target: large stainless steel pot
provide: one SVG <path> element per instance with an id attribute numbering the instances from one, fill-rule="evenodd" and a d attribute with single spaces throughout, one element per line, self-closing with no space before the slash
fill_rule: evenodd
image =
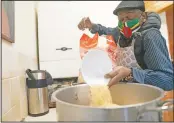
<path id="1" fill-rule="evenodd" d="M 173 100 L 170 100 L 163 102 L 161 100 L 164 96 L 164 92 L 162 89 L 152 86 L 143 84 L 131 83 L 121 83 L 115 85 L 110 88 L 111 95 L 115 104 L 122 105 L 121 107 L 113 108 L 108 108 L 90 107 L 89 105 L 90 99 L 89 92 L 90 94 L 89 86 L 85 84 L 83 85 L 78 85 L 61 89 L 62 90 L 58 90 L 53 93 L 53 97 L 56 102 L 57 120 L 60 121 L 161 121 L 162 119 L 161 111 L 168 110 L 173 110 L 173 105 L 166 105 L 166 104 L 171 103 L 173 104 Z"/>

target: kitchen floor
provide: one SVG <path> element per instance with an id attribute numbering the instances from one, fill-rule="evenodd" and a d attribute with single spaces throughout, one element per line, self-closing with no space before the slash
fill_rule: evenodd
<path id="1" fill-rule="evenodd" d="M 27 116 L 24 121 L 24 122 L 27 121 L 25 122 L 31 121 L 29 122 L 36 121 L 57 121 L 56 114 L 56 108 L 50 108 L 49 111 L 49 113 L 42 116 L 35 117 Z"/>

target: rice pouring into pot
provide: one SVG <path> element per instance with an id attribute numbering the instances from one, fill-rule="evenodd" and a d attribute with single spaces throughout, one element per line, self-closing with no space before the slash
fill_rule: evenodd
<path id="1" fill-rule="evenodd" d="M 91 99 L 90 102 L 90 106 L 95 107 L 118 107 L 119 105 L 113 103 L 111 95 L 109 89 L 107 85 L 90 85 L 90 95 Z"/>
<path id="2" fill-rule="evenodd" d="M 113 103 L 109 88 L 108 89 L 107 83 L 111 80 L 109 79 L 104 77 L 105 74 L 112 71 L 112 64 L 111 60 L 108 55 L 108 53 L 102 50 L 98 49 L 91 49 L 91 50 L 87 52 L 83 58 L 82 62 L 81 73 L 85 82 L 90 88 L 90 106 L 95 107 L 102 107 L 119 106 Z"/>

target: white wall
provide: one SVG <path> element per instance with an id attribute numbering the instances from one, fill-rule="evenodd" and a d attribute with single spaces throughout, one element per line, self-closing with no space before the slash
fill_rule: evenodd
<path id="1" fill-rule="evenodd" d="M 113 12 L 114 10 L 120 2 L 121 1 L 84 1 L 76 2 L 78 1 L 74 2 L 71 2 L 75 4 L 76 4 L 79 9 L 79 5 L 81 9 L 78 10 L 77 14 L 81 14 L 81 17 L 89 17 L 92 19 L 90 20 L 94 22 L 95 23 L 99 23 L 105 26 L 110 27 L 116 27 L 118 22 L 117 18 L 118 17 L 113 14 Z"/>
<path id="2" fill-rule="evenodd" d="M 31 1 L 16 1 L 15 4 L 15 26 L 16 24 L 15 33 L 16 38 L 15 36 L 16 43 L 13 45 L 14 47 L 17 51 L 29 56 L 33 57 L 31 58 L 36 58 L 36 27 L 35 6 L 35 2 Z"/>
<path id="3" fill-rule="evenodd" d="M 33 69 L 37 69 L 37 64 L 36 43 L 36 33 L 35 12 L 35 2 L 31 1 L 15 1 L 15 43 L 10 43 L 5 40 L 2 40 L 2 121 L 20 121 L 28 115 L 28 110 L 26 90 L 26 81 L 25 70 L 28 68 Z"/>
<path id="4" fill-rule="evenodd" d="M 87 16 L 89 16 L 93 22 L 97 23 L 101 23 L 103 25 L 109 26 L 113 27 L 117 25 L 118 21 L 117 22 L 117 17 L 113 15 L 113 11 L 117 6 L 120 2 L 121 1 L 39 1 L 38 3 L 41 5 L 46 7 L 51 6 L 56 6 L 59 2 L 62 6 L 66 6 L 70 5 L 75 6 L 79 9 L 75 10 L 72 10 L 74 13 L 78 15 L 78 17 L 81 16 L 81 18 Z M 74 19 L 73 16 L 75 17 L 77 15 L 70 15 L 72 14 L 68 15 L 71 16 L 73 20 Z M 69 12 L 65 11 L 63 12 L 66 14 Z M 56 13 L 59 14 L 59 12 Z M 77 23 L 78 25 L 78 20 Z M 62 14 L 62 11 L 61 12 Z"/>
<path id="5" fill-rule="evenodd" d="M 36 28 L 35 11 L 35 2 L 31 1 L 15 1 L 15 43 L 12 44 L 8 43 L 5 41 L 1 42 L 3 43 L 3 47 L 7 47 L 14 48 L 15 51 L 19 52 L 28 56 L 32 56 L 30 57 L 35 58 L 37 57 L 36 50 Z"/>
<path id="6" fill-rule="evenodd" d="M 33 59 L 33 60 L 37 61 L 36 38 L 36 29 L 35 10 L 35 2 L 31 1 L 15 1 L 15 43 L 10 43 L 4 40 L 2 40 L 2 68 L 3 70 L 2 75 L 4 75 L 3 78 L 7 78 L 10 77 L 9 72 L 10 70 L 14 71 L 18 69 L 19 69 L 18 65 L 13 65 L 23 61 L 18 61 L 19 59 L 17 58 L 19 54 L 21 54 L 25 56 L 29 59 Z M 14 64 L 10 63 L 13 61 Z M 31 66 L 34 66 L 32 65 L 28 64 Z M 8 73 L 8 77 L 7 75 Z"/>

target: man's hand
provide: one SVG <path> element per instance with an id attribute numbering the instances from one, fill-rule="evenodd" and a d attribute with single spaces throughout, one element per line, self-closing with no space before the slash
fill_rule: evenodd
<path id="1" fill-rule="evenodd" d="M 115 67 L 117 68 L 113 71 L 105 75 L 105 78 L 111 78 L 111 79 L 108 85 L 109 87 L 109 88 L 113 85 L 117 83 L 122 79 L 130 75 L 131 71 L 131 70 L 132 69 L 121 66 L 117 66 L 119 67 Z"/>
<path id="2" fill-rule="evenodd" d="M 84 17 L 80 22 L 78 25 L 78 28 L 81 30 L 85 30 L 85 28 L 91 29 L 93 25 L 89 18 L 90 17 Z"/>

